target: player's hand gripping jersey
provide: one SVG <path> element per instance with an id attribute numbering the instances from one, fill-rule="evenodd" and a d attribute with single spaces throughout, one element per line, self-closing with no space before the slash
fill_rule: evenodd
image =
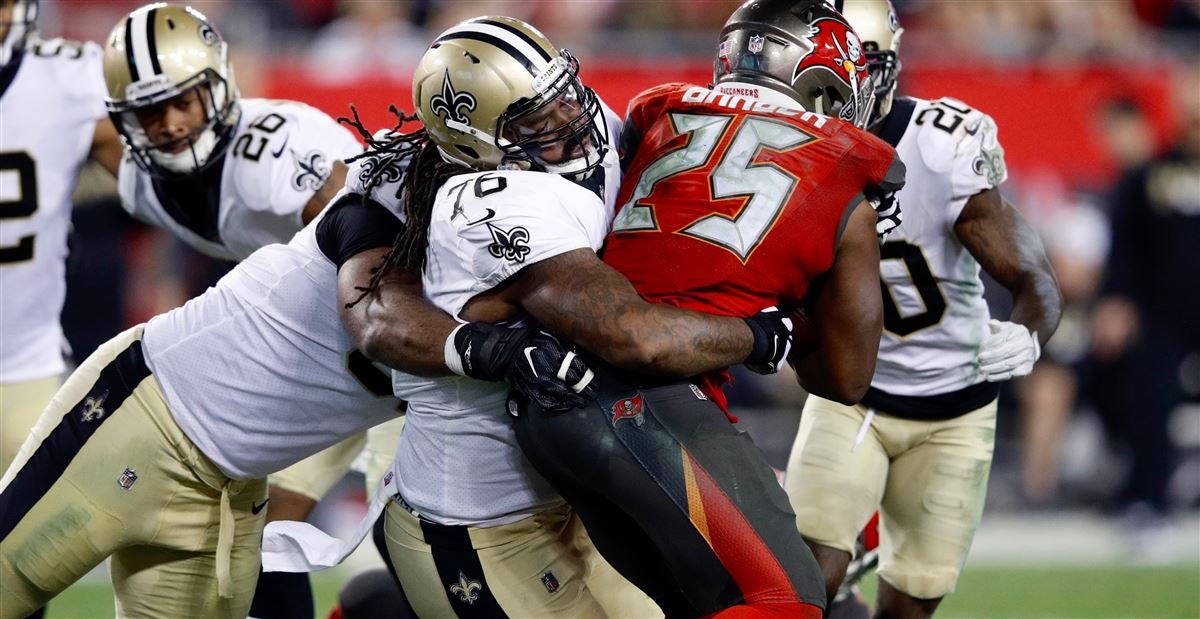
<path id="1" fill-rule="evenodd" d="M 0 289 L 4 290 L 0 314 L 0 383 L 14 383 L 56 375 L 64 371 L 64 342 L 59 320 L 65 296 L 65 265 L 72 196 L 79 167 L 88 157 L 97 121 L 105 117 L 101 51 L 94 43 L 80 44 L 57 39 L 34 42 L 23 54 L 0 69 Z"/>
<path id="2" fill-rule="evenodd" d="M 298 102 L 261 99 L 240 99 L 240 117 L 219 160 L 191 176 L 166 179 L 155 178 L 139 167 L 128 154 L 122 163 L 119 176 L 119 190 L 123 206 L 135 218 L 167 230 L 197 250 L 215 258 L 239 262 L 264 245 L 287 242 L 302 226 L 301 213 L 329 176 L 333 162 L 355 155 L 362 150 L 353 134 L 319 110 Z"/>
<path id="3" fill-rule="evenodd" d="M 769 305 L 796 306 L 805 299 L 810 284 L 832 266 L 841 230 L 851 210 L 866 197 L 889 194 L 903 185 L 904 169 L 892 148 L 873 136 L 835 118 L 783 108 L 745 97 L 726 95 L 695 85 L 669 84 L 648 90 L 631 101 L 622 141 L 626 177 L 618 201 L 620 209 L 603 254 L 605 261 L 624 274 L 645 299 L 714 314 L 746 317 Z M 723 402 L 716 389 L 709 388 L 710 395 Z"/>
<path id="4" fill-rule="evenodd" d="M 980 265 L 958 240 L 953 228 L 969 197 L 998 186 L 1008 177 L 995 123 L 990 117 L 957 100 L 945 98 L 934 101 L 904 98 L 897 100 L 881 132 L 881 138 L 894 145 L 907 166 L 907 183 L 897 196 L 905 212 L 904 223 L 881 248 L 881 274 L 884 290 L 885 323 L 871 390 L 865 401 L 897 415 L 905 412 L 880 400 L 887 395 L 926 396 L 956 392 L 977 384 L 980 392 L 956 412 L 971 410 L 995 398 L 997 386 L 982 382 L 973 365 L 981 342 L 987 337 L 989 313 L 980 276 Z"/>

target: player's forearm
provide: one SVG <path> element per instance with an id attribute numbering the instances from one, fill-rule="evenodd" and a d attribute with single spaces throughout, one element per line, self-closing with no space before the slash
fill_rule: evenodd
<path id="1" fill-rule="evenodd" d="M 866 394 L 873 375 L 878 344 L 877 339 L 870 355 L 858 355 L 853 358 L 838 355 L 830 346 L 823 346 L 817 350 L 800 358 L 792 360 L 792 367 L 796 374 L 798 382 L 808 393 L 847 405 L 857 404 Z"/>
<path id="2" fill-rule="evenodd" d="M 356 347 L 369 358 L 401 371 L 422 376 L 441 376 L 451 374 L 445 366 L 444 346 L 447 336 L 459 323 L 423 298 L 418 281 L 394 266 L 382 279 L 376 289 L 364 295 L 362 290 L 370 278 L 370 269 L 386 250 L 373 250 L 347 262 L 339 274 L 339 300 L 343 324 Z"/>
<path id="3" fill-rule="evenodd" d="M 1040 344 L 1044 346 L 1054 333 L 1060 321 L 1062 312 L 1062 296 L 1055 278 L 1047 263 L 1044 269 L 1035 269 L 1028 272 L 1017 287 L 1012 290 L 1014 305 L 1010 319 L 1036 333 Z"/>
<path id="4" fill-rule="evenodd" d="M 521 301 L 522 307 L 546 328 L 567 338 L 618 367 L 672 377 L 690 376 L 742 363 L 750 353 L 754 343 L 753 335 L 743 319 L 708 315 L 644 301 L 625 278 L 602 262 L 589 250 L 577 250 L 529 267 L 523 277 L 530 288 Z"/>

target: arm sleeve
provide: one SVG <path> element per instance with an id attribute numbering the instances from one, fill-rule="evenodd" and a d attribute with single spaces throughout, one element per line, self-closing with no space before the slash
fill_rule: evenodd
<path id="1" fill-rule="evenodd" d="M 359 194 L 345 192 L 330 207 L 317 223 L 316 238 L 318 246 L 323 254 L 339 268 L 349 259 L 364 251 L 393 245 L 403 228 L 401 222 L 384 206 Z"/>
<path id="2" fill-rule="evenodd" d="M 472 273 L 485 290 L 494 287 L 527 266 L 569 251 L 582 248 L 597 249 L 602 242 L 605 231 L 604 206 L 596 195 L 560 177 L 526 172 L 525 183 L 517 183 L 509 195 L 497 194 L 497 199 L 468 208 L 467 213 L 487 212 L 489 208 L 497 213 L 493 218 L 479 223 L 464 225 L 458 232 L 460 242 L 469 256 Z M 538 184 L 535 193 L 519 190 L 531 181 Z"/>
<path id="3" fill-rule="evenodd" d="M 1007 177 L 1007 170 L 1004 158 L 1004 150 L 998 139 L 998 128 L 991 117 L 973 109 L 953 134 L 954 142 L 954 153 L 950 173 L 950 200 L 946 214 L 946 225 L 952 228 L 969 198 L 983 191 L 998 187 Z"/>
<path id="4" fill-rule="evenodd" d="M 334 161 L 343 160 L 361 151 L 361 146 L 350 132 L 324 113 L 306 105 L 291 102 L 271 108 L 257 117 L 244 120 L 250 124 L 241 131 L 237 140 L 248 139 L 255 143 L 263 137 L 267 138 L 266 146 L 258 150 L 257 160 L 229 153 L 238 164 L 237 184 L 250 212 L 251 226 L 268 230 L 282 228 L 294 231 L 301 227 L 301 212 L 330 175 Z M 248 152 L 255 150 L 253 146 L 242 150 Z M 232 151 L 239 146 L 235 141 Z"/>

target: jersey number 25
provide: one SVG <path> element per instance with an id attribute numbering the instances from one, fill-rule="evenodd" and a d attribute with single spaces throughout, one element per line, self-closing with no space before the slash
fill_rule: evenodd
<path id="1" fill-rule="evenodd" d="M 729 116 L 672 113 L 669 118 L 679 134 L 690 134 L 686 145 L 661 156 L 642 171 L 631 197 L 622 207 L 613 225 L 613 233 L 659 229 L 654 207 L 639 203 L 650 196 L 660 181 L 704 167 L 716 156 L 721 159 L 709 174 L 712 198 L 716 200 L 741 196 L 749 197 L 744 207 L 733 217 L 715 213 L 701 218 L 677 232 L 706 241 L 731 252 L 744 263 L 759 245 L 782 211 L 797 183 L 796 178 L 769 164 L 754 161 L 763 148 L 784 151 L 814 140 L 812 136 L 791 125 L 756 117 L 748 117 L 734 129 L 734 135 L 724 148 L 718 149 L 734 117 Z"/>

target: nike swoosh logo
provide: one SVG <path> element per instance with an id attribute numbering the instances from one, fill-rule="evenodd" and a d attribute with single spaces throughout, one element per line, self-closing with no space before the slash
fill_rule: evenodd
<path id="1" fill-rule="evenodd" d="M 255 515 L 259 514 L 265 507 L 269 502 L 269 498 L 260 503 L 256 504 L 252 504 L 252 514 Z"/>
<path id="2" fill-rule="evenodd" d="M 491 219 L 496 215 L 494 209 L 486 208 L 487 214 L 479 219 L 475 221 L 468 222 L 467 225 L 475 225 Z"/>
<path id="3" fill-rule="evenodd" d="M 536 350 L 536 347 L 526 347 L 524 350 L 524 354 L 526 359 L 534 373 L 535 377 L 538 376 L 534 363 L 531 357 L 531 351 Z"/>
<path id="4" fill-rule="evenodd" d="M 278 151 L 271 153 L 274 158 L 278 158 L 282 155 L 287 144 L 290 139 L 290 134 L 285 138 L 284 143 L 280 147 Z"/>

